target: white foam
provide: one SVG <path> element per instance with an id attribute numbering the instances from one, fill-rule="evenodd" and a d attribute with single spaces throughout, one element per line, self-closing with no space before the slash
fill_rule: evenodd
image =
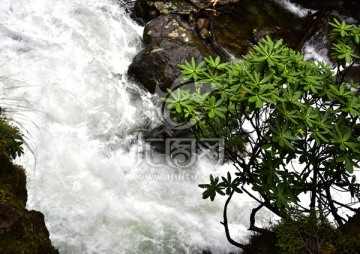
<path id="1" fill-rule="evenodd" d="M 36 164 L 29 150 L 21 161 L 26 166 L 28 178 L 28 208 L 38 210 L 44 213 L 53 244 L 63 253 L 195 253 L 202 249 L 209 249 L 216 253 L 225 253 L 233 249 L 227 242 L 221 223 L 224 198 L 213 201 L 201 200 L 201 190 L 196 184 L 207 182 L 208 174 L 212 172 L 226 173 L 226 166 L 219 168 L 204 159 L 189 172 L 197 178 L 189 179 L 167 178 L 183 173 L 169 166 L 153 167 L 143 161 L 139 162 L 137 138 L 138 132 L 153 122 L 155 107 L 152 103 L 150 95 L 137 89 L 126 79 L 126 71 L 132 59 L 141 48 L 141 28 L 133 23 L 120 8 L 117 1 L 103 0 L 5 0 L 0 2 L 0 39 L 1 57 L 0 76 L 5 77 L 6 82 L 1 82 L 1 98 L 18 98 L 13 104 L 15 108 L 20 105 L 14 118 L 25 126 L 36 157 Z M 246 204 L 238 202 L 233 205 L 230 215 L 235 238 L 245 238 L 248 216 L 239 216 L 239 210 L 247 214 Z M 152 176 L 158 175 L 168 177 L 164 180 L 141 178 L 146 174 Z M 19 116 L 27 109 L 25 120 Z M 19 83 L 23 87 L 17 88 L 13 87 Z"/>

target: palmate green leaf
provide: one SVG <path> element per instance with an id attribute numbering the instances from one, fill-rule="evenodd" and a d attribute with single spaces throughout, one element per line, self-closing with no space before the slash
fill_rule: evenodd
<path id="1" fill-rule="evenodd" d="M 221 190 L 224 188 L 219 181 L 219 177 L 215 177 L 215 179 L 211 174 L 210 177 L 210 184 L 199 184 L 198 186 L 201 188 L 207 189 L 203 192 L 203 199 L 206 199 L 210 197 L 210 200 L 213 202 L 217 193 L 221 195 L 225 195 L 225 193 Z"/>
<path id="2" fill-rule="evenodd" d="M 200 62 L 197 66 L 194 57 L 191 58 L 191 63 L 185 60 L 185 64 L 178 64 L 179 69 L 180 67 L 181 73 L 185 75 L 185 80 L 190 80 L 192 79 L 196 81 L 198 80 L 200 74 L 201 75 L 206 69 L 205 67 L 204 69 L 205 62 Z"/>
<path id="3" fill-rule="evenodd" d="M 227 108 L 222 106 L 222 105 L 224 102 L 224 97 L 218 100 L 216 100 L 215 96 L 209 96 L 204 102 L 203 108 L 208 112 L 208 116 L 211 118 L 213 118 L 216 116 L 218 116 L 222 118 L 225 118 L 225 116 L 224 112 L 227 112 L 228 110 Z"/>
<path id="4" fill-rule="evenodd" d="M 307 106 L 309 107 L 305 110 L 307 111 L 301 111 L 300 115 L 302 120 L 306 123 L 308 127 L 313 128 L 316 123 L 316 119 L 317 120 L 319 116 L 317 111 L 312 108 L 313 107 Z"/>
<path id="5" fill-rule="evenodd" d="M 349 97 L 347 98 L 347 102 L 345 106 L 341 108 L 341 111 L 345 112 L 349 112 L 352 116 L 359 116 L 360 114 L 360 112 L 358 111 L 360 107 L 360 102 L 359 98 L 354 96 L 355 97 Z"/>
<path id="6" fill-rule="evenodd" d="M 280 105 L 278 105 L 276 107 L 277 109 L 282 115 L 285 120 L 289 120 L 296 124 L 298 124 L 297 118 L 298 120 L 300 111 L 298 110 L 293 110 L 289 111 L 288 108 L 289 107 L 286 107 L 284 102 L 281 102 L 281 108 Z"/>
<path id="7" fill-rule="evenodd" d="M 253 96 L 251 97 L 250 97 L 248 101 L 252 103 L 256 102 L 258 98 L 258 96 Z"/>
<path id="8" fill-rule="evenodd" d="M 332 48 L 335 53 L 337 58 L 341 60 L 341 59 L 345 60 L 346 63 L 349 64 L 351 63 L 353 57 L 357 57 L 353 50 L 350 46 L 343 43 L 336 43 L 338 44 L 334 44 L 333 48 Z"/>
<path id="9" fill-rule="evenodd" d="M 265 102 L 271 104 L 276 104 L 276 102 L 273 98 L 271 93 L 266 93 L 268 94 L 263 94 L 259 96 L 260 99 Z M 267 96 L 269 97 L 264 97 Z"/>
<path id="10" fill-rule="evenodd" d="M 13 160 L 25 153 L 24 152 L 22 145 L 24 144 L 23 138 L 18 128 L 15 127 L 10 124 L 7 119 L 3 119 L 0 111 L 0 154 L 1 156 L 5 156 L 8 160 Z"/>
<path id="11" fill-rule="evenodd" d="M 261 148 L 264 150 L 270 149 L 272 146 L 272 144 L 264 144 L 266 145 L 262 145 Z"/>
<path id="12" fill-rule="evenodd" d="M 315 139 L 318 144 L 321 144 L 322 143 L 321 140 L 326 143 L 327 143 L 331 142 L 323 135 L 327 134 L 327 132 L 321 132 L 317 130 L 316 130 L 309 136 Z"/>
<path id="13" fill-rule="evenodd" d="M 221 177 L 223 181 L 224 182 L 220 183 L 220 184 L 225 190 L 226 195 L 230 195 L 233 190 L 238 193 L 243 193 L 243 191 L 239 188 L 238 187 L 238 178 L 235 178 L 233 181 L 231 175 L 228 171 L 227 176 L 227 178 L 223 177 Z"/>
<path id="14" fill-rule="evenodd" d="M 353 173 L 354 171 L 354 166 L 352 160 L 347 157 L 345 159 L 345 166 L 346 170 L 350 173 Z"/>
<path id="15" fill-rule="evenodd" d="M 262 41 L 258 43 L 259 44 L 253 46 L 253 48 L 257 54 L 252 54 L 254 53 L 250 52 L 247 58 L 248 60 L 256 62 L 266 62 L 270 66 L 274 66 L 281 63 L 287 56 L 286 56 L 282 54 L 284 49 L 283 45 L 282 44 L 282 40 L 279 40 L 275 45 L 269 36 L 266 36 L 268 37 L 262 39 Z"/>
<path id="16" fill-rule="evenodd" d="M 294 135 L 293 135 L 292 131 L 288 129 L 288 125 L 287 123 L 283 124 L 280 128 L 280 126 L 279 122 L 276 122 L 276 128 L 270 126 L 270 130 L 272 131 L 272 139 L 274 142 L 278 142 L 281 147 L 287 147 L 291 149 L 291 150 L 295 150 L 295 148 L 291 141 L 296 141 L 300 139 Z"/>
<path id="17" fill-rule="evenodd" d="M 335 133 L 331 133 L 332 137 L 331 141 L 339 145 L 340 149 L 340 150 L 345 151 L 347 147 L 348 148 L 349 148 L 355 152 L 359 153 L 358 149 L 357 149 L 359 146 L 356 142 L 348 141 L 351 137 L 352 136 L 352 132 L 351 128 L 347 127 L 343 127 L 341 130 L 336 124 L 335 129 Z"/>
<path id="18" fill-rule="evenodd" d="M 190 95 L 188 91 L 184 90 L 178 89 L 174 92 L 172 90 L 168 89 L 168 93 L 170 94 L 170 97 L 166 98 L 162 98 L 162 100 L 167 103 L 168 103 L 167 107 L 170 109 L 175 109 L 176 112 L 179 113 L 183 112 L 183 109 L 186 108 L 189 110 L 192 110 L 194 106 L 193 107 L 194 102 L 191 100 L 190 99 Z"/>
<path id="19" fill-rule="evenodd" d="M 345 21 L 342 21 L 341 23 L 336 19 L 334 17 L 334 22 L 329 22 L 330 25 L 333 26 L 333 31 L 339 33 L 341 37 L 344 37 L 349 34 L 348 33 L 354 29 L 352 25 L 348 25 Z"/>
<path id="20" fill-rule="evenodd" d="M 330 133 L 333 128 L 333 125 L 331 123 L 330 113 L 331 112 L 327 111 L 326 112 L 321 118 L 320 113 L 321 112 L 317 112 L 318 116 L 316 123 L 316 126 L 321 129 L 324 130 L 319 133 L 325 134 Z"/>
<path id="21" fill-rule="evenodd" d="M 259 98 L 261 97 L 257 97 L 256 103 L 255 104 L 257 108 L 262 109 L 263 107 L 263 101 Z"/>

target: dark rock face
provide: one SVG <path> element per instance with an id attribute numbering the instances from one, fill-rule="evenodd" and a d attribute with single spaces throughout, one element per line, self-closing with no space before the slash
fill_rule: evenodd
<path id="1" fill-rule="evenodd" d="M 290 0 L 290 2 L 298 4 L 306 8 L 314 9 L 317 10 L 325 8 L 332 8 L 337 7 L 343 3 L 345 1 L 333 0 L 313 1 L 311 0 Z"/>
<path id="2" fill-rule="evenodd" d="M 290 42 L 294 40 L 293 35 L 290 30 L 285 28 L 279 27 L 265 27 L 258 29 L 254 29 L 252 39 L 255 43 L 260 42 L 262 38 L 268 36 L 273 40 L 278 41 L 276 40 L 282 39 L 286 42 L 284 43 Z"/>
<path id="3" fill-rule="evenodd" d="M 196 35 L 186 27 L 185 23 L 181 19 L 179 15 L 169 14 L 171 15 L 162 15 L 154 19 L 145 26 L 143 34 L 143 40 L 146 45 L 153 43 L 158 39 L 172 39 L 188 45 L 194 44 L 195 37 Z"/>
<path id="4" fill-rule="evenodd" d="M 241 3 L 232 6 L 232 9 L 226 10 L 223 12 L 219 11 L 219 15 L 213 16 L 212 19 L 213 32 L 216 42 L 221 46 L 237 57 L 247 53 L 248 48 L 252 43 L 256 43 L 260 38 L 258 38 L 254 41 L 253 31 L 262 31 L 261 36 L 271 35 L 271 37 L 277 38 L 282 37 L 288 45 L 290 47 L 295 47 L 295 45 L 301 36 L 304 19 L 295 16 L 271 1 L 247 0 L 242 0 Z"/>
<path id="5" fill-rule="evenodd" d="M 45 225 L 43 213 L 35 211 L 29 211 L 25 209 L 27 197 L 26 186 L 26 178 L 24 170 L 20 167 L 14 165 L 5 158 L 0 158 L 0 242 L 0 253 L 5 254 L 25 253 L 30 254 L 54 254 L 58 253 L 51 244 L 49 237 L 49 233 Z"/>
<path id="6" fill-rule="evenodd" d="M 330 9 L 334 9 L 338 14 L 344 18 L 349 17 L 351 17 L 359 21 L 360 19 L 360 12 L 358 11 L 359 1 L 357 0 L 324 0 L 320 1 L 304 0 L 291 0 L 291 2 L 303 7 L 315 10 Z"/>
<path id="7" fill-rule="evenodd" d="M 197 8 L 195 6 L 188 2 L 182 0 L 179 0 L 175 1 L 156 1 L 154 4 L 157 9 L 160 13 L 167 14 L 172 13 L 189 15 L 193 13 L 197 12 Z"/>
<path id="8" fill-rule="evenodd" d="M 181 75 L 180 71 L 177 65 L 183 63 L 193 57 L 198 61 L 203 60 L 203 56 L 206 56 L 210 54 L 209 50 L 203 45 L 201 40 L 197 34 L 187 28 L 179 15 L 168 14 L 170 15 L 162 15 L 154 19 L 146 25 L 143 36 L 144 42 L 147 46 L 135 57 L 132 63 L 129 67 L 128 74 L 143 85 L 147 89 L 151 92 L 155 91 L 157 87 L 164 91 L 172 86 L 173 82 Z"/>
<path id="9" fill-rule="evenodd" d="M 156 2 L 153 0 L 137 0 L 134 6 L 134 10 L 136 18 L 136 21 L 141 21 L 138 19 L 143 19 L 144 22 L 148 22 L 149 21 L 154 18 L 160 15 L 159 11 L 157 9 L 154 4 Z M 142 23 L 144 23 L 143 22 L 139 22 Z"/>
<path id="10" fill-rule="evenodd" d="M 177 66 L 185 61 L 193 57 L 198 61 L 203 60 L 203 55 L 197 48 L 183 44 L 178 41 L 170 39 L 164 39 L 157 43 L 153 43 L 140 52 L 135 58 L 129 68 L 129 75 L 133 76 L 139 82 L 148 90 L 153 93 L 157 87 L 166 92 L 166 88 L 170 88 L 174 82 L 181 74 Z"/>
<path id="11" fill-rule="evenodd" d="M 189 0 L 192 4 L 200 9 L 202 9 L 207 8 L 212 6 L 213 7 L 217 5 L 225 5 L 232 4 L 240 2 L 240 0 L 215 0 L 211 1 L 207 0 Z"/>
<path id="12" fill-rule="evenodd" d="M 18 211 L 10 206 L 3 204 L 0 203 L 0 235 L 10 231 L 11 229 L 18 220 L 19 222 L 19 219 L 20 215 Z"/>
<path id="13" fill-rule="evenodd" d="M 134 59 L 128 70 L 128 75 L 141 84 L 152 93 L 158 88 L 166 91 L 180 75 L 178 64 L 183 64 L 185 60 L 190 60 L 192 56 L 198 61 L 209 55 L 215 56 L 220 55 L 224 61 L 230 60 L 232 55 L 239 57 L 247 52 L 252 43 L 256 43 L 263 37 L 270 35 L 273 39 L 283 38 L 290 47 L 296 42 L 299 36 L 302 20 L 282 9 L 271 1 L 265 3 L 259 0 L 220 0 L 216 1 L 200 0 L 191 0 L 187 1 L 173 0 L 169 1 L 161 0 L 138 0 L 135 5 L 135 11 L 137 15 L 145 20 L 152 20 L 145 25 L 143 36 L 144 48 Z"/>

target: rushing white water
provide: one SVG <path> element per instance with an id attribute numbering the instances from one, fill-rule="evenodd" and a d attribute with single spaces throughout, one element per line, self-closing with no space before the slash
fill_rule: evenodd
<path id="1" fill-rule="evenodd" d="M 28 209 L 35 209 L 44 213 L 53 244 L 62 253 L 198 253 L 202 250 L 210 250 L 214 253 L 227 253 L 233 249 L 227 242 L 221 223 L 224 198 L 213 201 L 201 200 L 201 190 L 196 185 L 207 181 L 209 173 L 226 172 L 228 166 L 219 167 L 204 159 L 185 172 L 162 164 L 161 168 L 139 160 L 137 150 L 143 146 L 137 139 L 138 133 L 155 121 L 154 107 L 149 94 L 140 90 L 126 78 L 127 68 L 135 54 L 140 50 L 142 28 L 136 25 L 129 19 L 116 1 L 106 0 L 2 0 L 0 4 L 0 47 L 1 105 L 12 108 L 13 118 L 24 130 L 34 156 L 28 150 L 22 162 L 26 168 L 28 177 Z M 245 201 L 238 201 L 229 209 L 233 238 L 245 240 L 249 210 Z"/>
<path id="2" fill-rule="evenodd" d="M 274 2 L 279 4 L 280 5 L 285 9 L 294 14 L 300 17 L 304 17 L 311 13 L 316 12 L 313 10 L 302 7 L 290 2 L 289 0 L 273 0 Z"/>
<path id="3" fill-rule="evenodd" d="M 161 155 L 153 154 L 151 162 L 140 158 L 138 151 L 146 146 L 139 136 L 140 132 L 156 124 L 157 120 L 152 96 L 127 80 L 126 71 L 132 59 L 141 48 L 142 27 L 133 24 L 116 0 L 1 0 L 0 8 L 0 107 L 10 108 L 9 114 L 22 129 L 31 148 L 20 162 L 26 167 L 28 178 L 29 209 L 35 209 L 44 213 L 53 244 L 62 254 L 101 253 L 199 253 L 203 250 L 209 250 L 215 253 L 227 253 L 234 250 L 227 241 L 221 224 L 224 199 L 218 198 L 213 202 L 201 199 L 201 191 L 197 185 L 208 181 L 208 174 L 223 174 L 232 169 L 229 165 L 218 166 L 203 158 L 191 168 L 182 170 L 168 166 Z M 243 197 L 236 196 L 229 208 L 229 217 L 233 239 L 246 241 L 246 237 L 251 203 Z M 305 15 L 309 11 L 280 0 L 274 0 L 300 15 Z M 267 223 L 268 216 L 259 216 L 262 223 Z M 307 55 L 319 59 L 318 55 Z"/>

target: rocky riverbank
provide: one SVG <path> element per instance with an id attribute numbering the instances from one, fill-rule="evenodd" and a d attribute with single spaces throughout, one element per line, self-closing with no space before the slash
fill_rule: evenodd
<path id="1" fill-rule="evenodd" d="M 13 254 L 17 253 L 32 254 L 55 254 L 59 252 L 50 244 L 49 233 L 46 227 L 43 214 L 37 211 L 29 210 L 26 209 L 27 196 L 26 183 L 26 175 L 24 170 L 22 167 L 15 165 L 4 156 L 0 156 L 0 253 L 5 254 Z"/>
<path id="2" fill-rule="evenodd" d="M 160 93 L 171 87 L 180 75 L 177 65 L 193 57 L 198 61 L 209 55 L 214 56 L 220 55 L 223 60 L 228 61 L 234 57 L 238 58 L 247 53 L 250 47 L 268 34 L 274 40 L 282 38 L 289 47 L 300 50 L 307 41 L 314 40 L 322 47 L 329 47 L 321 36 L 314 36 L 328 33 L 328 22 L 332 17 L 345 18 L 353 17 L 357 19 L 357 14 L 352 11 L 357 1 L 301 1 L 291 0 L 294 4 L 303 8 L 310 8 L 307 14 L 300 15 L 292 13 L 281 1 L 241 0 L 188 0 L 184 1 L 172 0 L 137 0 L 134 6 L 132 15 L 136 21 L 145 25 L 143 36 L 144 49 L 134 58 L 132 63 L 129 67 L 128 75 L 152 93 Z"/>

